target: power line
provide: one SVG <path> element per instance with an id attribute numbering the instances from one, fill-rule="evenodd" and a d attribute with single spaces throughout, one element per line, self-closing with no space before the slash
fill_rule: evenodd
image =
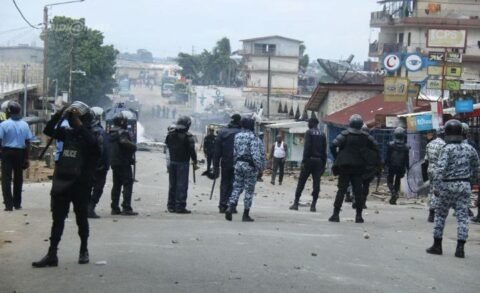
<path id="1" fill-rule="evenodd" d="M 7 34 L 12 32 L 19 31 L 27 29 L 31 29 L 27 26 L 25 27 L 24 27 L 12 29 L 1 31 L 0 30 L 0 35 Z"/>
<path id="2" fill-rule="evenodd" d="M 33 25 L 27 20 L 18 6 L 15 0 L 12 0 L 13 3 L 21 16 L 26 23 L 31 27 L 35 29 L 39 29 L 39 28 Z"/>

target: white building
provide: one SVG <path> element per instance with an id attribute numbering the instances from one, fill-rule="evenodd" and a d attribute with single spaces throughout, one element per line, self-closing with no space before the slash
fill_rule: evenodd
<path id="1" fill-rule="evenodd" d="M 280 36 L 269 36 L 265 37 L 255 38 L 242 40 L 243 44 L 243 48 L 239 53 L 243 58 L 243 69 L 245 86 L 248 90 L 261 93 L 266 93 L 268 86 L 268 57 L 270 54 L 271 90 L 272 95 L 293 94 L 297 94 L 300 45 L 304 42 Z"/>
<path id="2" fill-rule="evenodd" d="M 378 40 L 370 44 L 369 57 L 380 58 L 379 67 L 382 67 L 382 58 L 385 54 L 398 52 L 411 53 L 420 53 L 427 56 L 429 52 L 445 50 L 441 48 L 427 48 L 429 29 L 452 30 L 467 30 L 467 36 L 465 49 L 448 49 L 448 51 L 455 51 L 463 55 L 463 71 L 461 79 L 464 83 L 480 82 L 480 3 L 476 0 L 443 0 L 439 1 L 425 0 L 383 0 L 378 2 L 383 6 L 382 10 L 371 14 L 370 27 L 380 29 Z M 417 72 L 409 72 L 408 76 L 410 80 L 418 81 L 424 79 L 427 75 L 427 69 Z M 401 76 L 406 76 L 404 71 Z"/>

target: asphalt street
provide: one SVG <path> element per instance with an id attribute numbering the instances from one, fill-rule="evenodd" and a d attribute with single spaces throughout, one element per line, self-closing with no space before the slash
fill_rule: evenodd
<path id="1" fill-rule="evenodd" d="M 317 213 L 310 213 L 306 204 L 297 212 L 288 210 L 295 187 L 295 177 L 286 178 L 283 186 L 271 186 L 268 178 L 257 186 L 257 192 L 251 214 L 255 219 L 255 223 L 242 223 L 240 215 L 234 215 L 234 222 L 227 222 L 217 209 L 218 185 L 213 200 L 208 200 L 212 181 L 197 173 L 197 184 L 190 183 L 188 207 L 194 211 L 190 216 L 166 213 L 166 203 L 168 183 L 163 154 L 155 152 L 139 152 L 138 157 L 138 181 L 134 187 L 133 207 L 141 214 L 137 217 L 111 216 L 109 207 L 110 177 L 98 209 L 101 219 L 91 220 L 90 265 L 77 265 L 79 242 L 73 212 L 67 221 L 59 252 L 59 268 L 32 269 L 31 263 L 46 254 L 51 221 L 49 207 L 49 195 L 50 183 L 26 184 L 24 188 L 24 209 L 10 213 L 0 211 L 0 292 L 32 293 L 53 292 L 233 292 L 477 292 L 480 287 L 478 272 L 480 265 L 480 226 L 471 224 L 465 259 L 455 258 L 456 232 L 455 218 L 449 216 L 444 242 L 444 256 L 426 255 L 425 250 L 432 242 L 432 225 L 426 222 L 427 209 L 421 201 L 403 201 L 396 207 L 371 197 L 365 215 L 366 224 L 353 223 L 354 211 L 348 206 L 344 206 L 340 224 L 326 221 L 332 212 L 334 182 L 324 179 Z M 302 199 L 307 205 L 311 190 L 307 188 Z"/>

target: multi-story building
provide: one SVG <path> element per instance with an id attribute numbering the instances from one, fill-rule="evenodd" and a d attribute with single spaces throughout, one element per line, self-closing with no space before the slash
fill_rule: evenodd
<path id="1" fill-rule="evenodd" d="M 242 40 L 243 44 L 243 48 L 239 53 L 243 58 L 243 65 L 244 84 L 247 89 L 254 92 L 262 93 L 266 93 L 268 88 L 268 61 L 270 57 L 271 91 L 272 95 L 292 94 L 296 94 L 298 85 L 298 77 L 300 50 L 300 45 L 302 41 L 279 36 L 270 36 L 266 37 L 262 37 Z"/>
<path id="2" fill-rule="evenodd" d="M 444 48 L 432 48 L 428 46 L 428 33 L 430 29 L 447 30 L 466 30 L 466 39 L 465 48 L 447 48 L 447 50 L 457 52 L 463 55 L 462 65 L 463 69 L 461 79 L 464 84 L 480 82 L 480 3 L 476 0 L 437 0 L 384 0 L 378 2 L 383 6 L 382 10 L 371 14 L 370 26 L 379 30 L 378 40 L 370 44 L 369 57 L 381 59 L 378 66 L 382 67 L 382 59 L 386 54 L 399 52 L 408 53 L 419 53 L 426 56 L 433 51 L 444 51 Z M 409 72 L 408 77 L 412 80 L 421 80 L 427 77 L 427 68 L 418 72 Z M 406 76 L 404 71 L 401 76 Z"/>

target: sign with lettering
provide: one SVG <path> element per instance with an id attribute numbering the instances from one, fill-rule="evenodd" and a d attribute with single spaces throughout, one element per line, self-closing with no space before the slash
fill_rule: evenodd
<path id="1" fill-rule="evenodd" d="M 448 63 L 462 63 L 462 54 L 457 52 L 447 52 L 447 54 L 445 60 Z"/>
<path id="2" fill-rule="evenodd" d="M 455 112 L 458 113 L 468 113 L 473 112 L 473 101 L 471 100 L 457 100 L 455 103 Z"/>
<path id="3" fill-rule="evenodd" d="M 387 70 L 389 72 L 395 72 L 399 69 L 400 69 L 402 62 L 400 56 L 397 54 L 390 54 L 386 56 L 385 57 L 383 63 L 385 70 Z"/>
<path id="4" fill-rule="evenodd" d="M 416 131 L 427 131 L 433 129 L 432 119 L 432 115 L 430 114 L 426 114 L 424 115 L 419 115 L 415 117 Z"/>
<path id="5" fill-rule="evenodd" d="M 428 75 L 435 76 L 440 76 L 442 75 L 443 67 L 441 66 L 429 66 L 427 70 Z"/>
<path id="6" fill-rule="evenodd" d="M 427 89 L 440 90 L 442 89 L 442 80 L 433 80 L 431 79 L 427 81 Z"/>
<path id="7" fill-rule="evenodd" d="M 404 102 L 407 100 L 408 92 L 408 87 L 409 83 L 408 79 L 404 78 L 394 77 L 385 77 L 384 82 L 384 98 L 385 102 Z"/>
<path id="8" fill-rule="evenodd" d="M 409 54 L 405 59 L 405 67 L 406 67 L 408 71 L 415 72 L 420 70 L 424 67 L 423 60 L 422 56 L 418 54 Z"/>
<path id="9" fill-rule="evenodd" d="M 427 47 L 432 48 L 465 48 L 467 39 L 467 30 L 460 30 L 438 29 L 429 29 L 427 36 Z"/>
<path id="10" fill-rule="evenodd" d="M 461 77 L 462 75 L 462 67 L 458 66 L 447 66 L 445 75 L 452 77 Z"/>
<path id="11" fill-rule="evenodd" d="M 429 53 L 428 57 L 429 61 L 439 62 L 443 62 L 445 59 L 445 53 L 443 52 L 429 52 Z"/>
<path id="12" fill-rule="evenodd" d="M 448 90 L 453 91 L 457 91 L 461 90 L 461 84 L 460 80 L 445 80 L 445 89 Z"/>

